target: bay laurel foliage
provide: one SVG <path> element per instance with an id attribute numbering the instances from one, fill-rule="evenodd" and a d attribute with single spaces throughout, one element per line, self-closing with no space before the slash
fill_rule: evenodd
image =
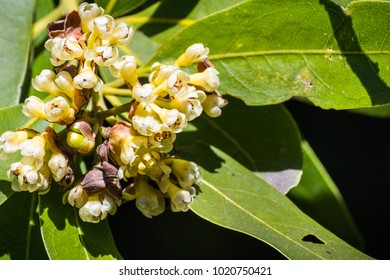
<path id="1" fill-rule="evenodd" d="M 24 171 L 13 163 L 21 161 L 20 156 L 10 155 L 0 163 L 0 259 L 121 259 L 124 248 L 117 248 L 114 229 L 108 221 L 115 212 L 128 210 L 122 204 L 135 203 L 147 219 L 159 219 L 168 212 L 190 211 L 201 218 L 219 226 L 251 236 L 267 244 L 289 259 L 372 259 L 361 250 L 361 237 L 339 191 L 307 142 L 302 139 L 299 129 L 283 103 L 293 97 L 324 109 L 350 110 L 376 116 L 388 116 L 390 99 L 390 74 L 389 67 L 390 41 L 390 0 L 282 0 L 278 1 L 252 0 L 191 1 L 105 0 L 88 1 L 98 5 L 97 16 L 113 15 L 116 25 L 125 36 L 101 34 L 100 42 L 119 43 L 110 52 L 129 59 L 111 65 L 105 48 L 90 51 L 94 29 L 97 25 L 79 24 L 77 11 L 81 2 L 65 0 L 3 0 L 0 10 L 0 62 L 0 126 L 2 159 L 9 148 L 6 131 L 18 131 L 20 137 L 28 139 L 16 149 L 38 162 L 39 154 L 26 147 L 45 140 L 53 150 L 49 155 L 62 157 L 57 142 L 68 142 L 67 155 L 72 157 L 71 175 L 62 167 L 61 171 L 53 172 L 53 163 L 45 172 L 51 176 L 51 187 L 42 183 L 38 193 L 32 187 L 19 188 L 35 178 L 27 175 L 15 183 L 14 177 L 20 177 Z M 149 114 L 138 105 L 158 102 L 167 107 L 179 99 L 177 93 L 183 87 L 192 88 L 192 96 L 185 100 L 192 105 L 192 113 L 176 113 L 192 121 L 177 129 L 179 117 L 169 126 L 162 120 L 164 144 L 159 146 L 148 137 L 159 132 L 140 126 L 133 116 Z M 59 119 L 55 116 L 34 110 L 33 103 L 52 108 L 63 106 L 59 92 L 55 98 L 43 90 L 38 80 L 64 72 L 62 83 L 70 77 L 74 82 L 62 89 L 73 102 L 66 118 Z M 66 47 L 79 64 L 64 67 L 66 56 L 53 55 L 57 39 L 65 37 L 71 33 L 78 38 Z M 117 154 L 125 143 L 120 135 L 128 133 L 140 143 L 131 161 Z M 156 82 L 174 68 L 176 72 L 174 84 L 164 89 Z M 183 56 L 190 46 L 203 47 L 192 62 Z M 211 72 L 208 85 L 194 80 L 205 72 Z M 95 83 L 86 85 L 86 68 L 92 70 Z M 99 210 L 83 207 L 93 199 L 99 203 Z M 79 123 L 74 125 L 81 112 L 89 112 Z M 316 203 L 319 195 L 327 198 L 327 204 Z M 321 218 L 327 215 L 334 217 L 324 225 Z M 85 70 L 81 79 L 76 66 Z M 82 47 L 89 48 L 84 54 L 77 54 Z M 150 97 L 150 92 L 159 92 L 159 97 Z M 46 26 L 55 21 L 49 30 L 49 42 Z M 142 160 L 135 159 L 143 148 Z M 304 212 L 293 201 L 298 201 Z M 132 167 L 136 160 L 138 170 Z M 121 226 L 128 227 L 124 219 Z"/>

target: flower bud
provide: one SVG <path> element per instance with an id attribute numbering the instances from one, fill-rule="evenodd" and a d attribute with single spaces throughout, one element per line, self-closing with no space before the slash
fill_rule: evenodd
<path id="1" fill-rule="evenodd" d="M 67 200 L 69 204 L 77 208 L 80 208 L 84 206 L 88 200 L 88 196 L 86 192 L 85 192 L 83 188 L 80 184 L 76 184 L 76 186 L 75 186 L 69 191 Z"/>
<path id="2" fill-rule="evenodd" d="M 213 67 L 208 67 L 207 69 L 200 73 L 198 73 L 190 75 L 190 79 L 189 83 L 200 88 L 201 89 L 207 92 L 212 92 L 216 90 L 219 87 L 220 83 L 218 76 L 219 72 Z"/>
<path id="3" fill-rule="evenodd" d="M 73 79 L 71 75 L 68 71 L 60 71 L 57 75 L 54 81 L 58 89 L 59 89 L 66 94 L 69 98 L 73 99 L 74 98 L 77 91 L 75 87 L 73 85 Z"/>
<path id="4" fill-rule="evenodd" d="M 91 125 L 87 122 L 83 120 L 78 120 L 73 122 L 68 131 L 66 140 L 68 145 L 69 146 L 75 149 L 80 153 L 85 154 L 91 151 L 95 145 L 95 137 Z"/>
<path id="5" fill-rule="evenodd" d="M 152 102 L 159 96 L 155 94 L 154 93 L 155 86 L 149 83 L 146 84 L 142 85 L 138 84 L 134 86 L 132 90 L 132 94 L 133 98 L 139 102 L 143 103 L 147 103 Z"/>
<path id="6" fill-rule="evenodd" d="M 75 109 L 71 108 L 68 100 L 61 96 L 59 96 L 44 104 L 44 111 L 46 115 L 48 121 L 50 122 L 62 124 L 68 124 L 73 122 L 74 121 L 75 113 Z"/>
<path id="7" fill-rule="evenodd" d="M 138 131 L 141 134 L 145 136 L 149 136 L 153 134 L 154 133 L 159 132 L 162 126 L 162 125 L 157 118 L 159 117 L 145 104 L 141 103 L 137 106 L 137 107 L 132 118 L 132 122 L 134 129 Z"/>
<path id="8" fill-rule="evenodd" d="M 58 182 L 62 180 L 66 174 L 68 170 L 68 159 L 64 154 L 60 153 L 53 153 L 48 163 L 48 165 L 50 169 L 55 181 Z"/>
<path id="9" fill-rule="evenodd" d="M 44 103 L 41 99 L 35 96 L 31 96 L 25 99 L 22 109 L 22 112 L 28 117 L 45 119 L 46 121 L 47 117 L 45 113 L 44 105 Z"/>
<path id="10" fill-rule="evenodd" d="M 201 176 L 200 171 L 197 165 L 193 162 L 188 161 L 180 159 L 174 159 L 171 166 L 173 173 L 175 176 L 180 186 L 183 188 L 192 186 L 195 183 L 201 180 Z"/>
<path id="11" fill-rule="evenodd" d="M 212 93 L 214 94 L 207 95 L 206 99 L 202 104 L 204 112 L 210 117 L 216 117 L 220 116 L 222 112 L 221 108 L 222 108 L 227 105 L 228 102 L 219 95 Z"/>
<path id="12" fill-rule="evenodd" d="M 146 217 L 151 218 L 152 216 L 156 216 L 162 213 L 165 209 L 165 201 L 160 191 L 154 188 L 148 184 L 145 180 L 141 179 L 135 183 L 136 206 Z"/>
<path id="13" fill-rule="evenodd" d="M 110 69 L 111 74 L 115 77 L 122 77 L 126 83 L 127 83 L 130 88 L 134 87 L 137 83 L 138 80 L 136 71 L 137 67 L 136 60 L 134 56 L 132 56 L 126 55 L 115 61 L 115 62 Z"/>
<path id="14" fill-rule="evenodd" d="M 134 30 L 132 27 L 128 27 L 124 22 L 120 22 L 115 28 L 113 34 L 113 35 L 110 41 L 110 44 L 114 44 L 127 45 L 133 37 L 134 35 Z"/>
<path id="15" fill-rule="evenodd" d="M 74 87 L 80 90 L 83 89 L 92 89 L 92 87 L 95 91 L 99 91 L 103 84 L 103 82 L 94 72 L 90 67 L 87 67 L 82 69 L 80 73 L 78 75 L 74 77 L 73 82 Z"/>
<path id="16" fill-rule="evenodd" d="M 185 212 L 189 210 L 189 205 L 193 200 L 195 196 L 196 192 L 194 188 L 192 187 L 181 188 L 172 183 L 169 179 L 164 182 L 167 183 L 167 193 L 171 200 L 171 210 L 174 212 Z"/>
<path id="17" fill-rule="evenodd" d="M 54 96 L 58 96 L 60 92 L 60 90 L 56 84 L 55 82 L 56 76 L 54 72 L 50 70 L 46 69 L 43 69 L 39 75 L 32 79 L 32 84 L 33 88 L 39 91 L 48 93 Z"/>
<path id="18" fill-rule="evenodd" d="M 19 150 L 19 145 L 24 141 L 28 139 L 29 134 L 26 130 L 23 130 L 14 132 L 10 131 L 7 131 L 3 133 L 0 137 L 0 160 L 6 160 L 10 154 L 14 153 Z"/>
<path id="19" fill-rule="evenodd" d="M 81 20 L 81 24 L 82 30 L 84 33 L 91 32 L 94 30 L 93 21 L 91 21 L 95 18 L 104 14 L 104 9 L 100 7 L 96 4 L 94 3 L 90 4 L 86 3 L 83 3 L 79 6 L 78 11 Z"/>
<path id="20" fill-rule="evenodd" d="M 207 58 L 209 51 L 209 49 L 204 47 L 205 46 L 201 43 L 197 43 L 199 44 L 194 44 L 187 48 L 184 54 L 183 54 L 177 59 L 176 63 L 179 67 L 184 66 L 188 66 L 194 63 L 199 62 Z"/>
<path id="21" fill-rule="evenodd" d="M 89 196 L 87 202 L 80 208 L 79 213 L 80 218 L 85 222 L 96 223 L 106 218 L 108 214 L 114 215 L 117 209 L 117 205 L 114 199 L 109 195 L 105 192 L 104 192 L 97 195 Z"/>

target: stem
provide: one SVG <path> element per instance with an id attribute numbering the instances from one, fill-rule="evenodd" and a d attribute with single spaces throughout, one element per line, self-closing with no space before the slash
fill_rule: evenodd
<path id="1" fill-rule="evenodd" d="M 48 14 L 34 23 L 32 29 L 32 37 L 34 41 L 45 29 L 46 29 L 48 24 L 52 22 L 57 20 L 63 16 L 64 16 L 64 12 L 65 12 L 61 6 L 62 5 L 59 5 L 53 10 Z"/>
<path id="2" fill-rule="evenodd" d="M 97 117 L 104 119 L 108 117 L 121 114 L 129 111 L 132 102 L 130 102 L 125 104 L 103 111 L 101 111 L 97 113 Z"/>
<path id="3" fill-rule="evenodd" d="M 139 24 L 152 23 L 175 24 L 178 24 L 184 26 L 188 26 L 194 23 L 195 21 L 191 19 L 185 19 L 165 18 L 158 18 L 143 16 L 125 16 L 123 17 L 117 18 L 117 21 L 123 21 L 128 24 L 141 23 Z"/>
<path id="4" fill-rule="evenodd" d="M 105 12 L 106 14 L 110 14 L 117 1 L 118 0 L 110 0 L 108 4 L 107 4 L 105 8 Z"/>
<path id="5" fill-rule="evenodd" d="M 114 87 L 104 86 L 103 86 L 101 90 L 102 94 L 105 95 L 123 96 L 126 97 L 132 97 L 132 92 L 128 89 L 123 89 Z"/>

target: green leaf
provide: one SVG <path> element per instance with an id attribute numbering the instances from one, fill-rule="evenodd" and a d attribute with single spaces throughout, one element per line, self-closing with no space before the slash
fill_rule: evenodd
<path id="1" fill-rule="evenodd" d="M 128 13 L 132 11 L 147 1 L 145 0 L 95 0 L 95 3 L 102 7 L 106 10 L 106 13 L 111 15 L 115 17 L 121 16 Z"/>
<path id="2" fill-rule="evenodd" d="M 210 58 L 220 73 L 221 91 L 243 99 L 247 104 L 260 105 L 283 102 L 294 96 L 306 97 L 315 104 L 324 108 L 342 109 L 366 107 L 390 103 L 388 60 L 390 45 L 388 38 L 390 19 L 390 1 L 353 1 L 345 10 L 331 1 L 321 0 L 289 0 L 273 1 L 259 0 L 247 1 L 211 15 L 200 20 L 184 29 L 171 39 L 166 41 L 152 58 L 142 71 L 147 71 L 152 62 L 173 63 L 190 44 L 202 42 L 210 49 Z"/>
<path id="3" fill-rule="evenodd" d="M 0 181 L 0 206 L 12 195 L 14 194 L 14 191 L 12 190 L 10 182 L 4 181 Z"/>
<path id="4" fill-rule="evenodd" d="M 41 231 L 44 244 L 50 259 L 61 260 L 67 260 L 122 259 L 115 245 L 107 220 L 102 221 L 97 224 L 86 223 L 80 220 L 77 209 L 68 205 L 63 205 L 62 200 L 62 194 L 53 186 L 52 190 L 47 194 L 40 196 L 39 203 L 39 207 L 41 223 Z"/>
<path id="5" fill-rule="evenodd" d="M 48 15 L 55 7 L 53 0 L 36 0 L 35 11 L 34 20 L 37 21 L 42 18 Z M 36 47 L 43 43 L 47 38 L 47 32 L 45 28 L 41 33 L 36 35 L 34 39 L 34 46 Z"/>
<path id="6" fill-rule="evenodd" d="M 307 142 L 303 140 L 302 145 L 304 158 L 303 161 L 303 175 L 298 186 L 293 189 L 288 193 L 288 197 L 303 211 L 332 232 L 355 247 L 360 248 L 364 248 L 364 242 L 352 218 L 340 192 L 319 160 Z"/>
<path id="7" fill-rule="evenodd" d="M 30 42 L 32 19 L 34 5 L 34 1 L 28 0 L 15 1 L 11 0 L 5 0 L 1 2 L 0 11 L 0 43 L 1 47 L 0 54 L 0 65 L 3 65 L 0 69 L 0 107 L 3 107 L 19 103 L 22 87 L 28 64 Z"/>
<path id="8" fill-rule="evenodd" d="M 32 194 L 27 192 L 20 192 L 13 195 L 0 206 L 0 259 L 11 259 L 15 260 L 30 259 L 47 259 L 47 255 L 44 248 L 40 234 L 39 222 L 39 218 L 36 212 L 37 202 L 37 193 Z"/>
<path id="9" fill-rule="evenodd" d="M 302 212 L 286 197 L 227 155 L 216 148 L 198 143 L 185 150 L 186 158 L 197 162 L 201 167 L 203 179 L 199 186 L 199 193 L 191 205 L 191 209 L 199 216 L 221 226 L 247 234 L 265 242 L 277 249 L 289 259 L 370 259 L 370 257 L 352 247 L 321 226 Z"/>
<path id="10" fill-rule="evenodd" d="M 155 42 L 162 43 L 167 39 L 172 37 L 176 33 L 183 28 L 194 23 L 199 19 L 244 1 L 245 0 L 226 0 L 220 1 L 198 0 L 188 0 L 184 1 L 178 0 L 169 0 L 165 1 L 159 1 L 153 5 L 142 11 L 129 17 L 130 21 L 134 27 L 152 38 Z"/>
<path id="11" fill-rule="evenodd" d="M 372 117 L 383 118 L 389 118 L 390 116 L 390 105 L 385 105 L 383 106 L 374 107 L 368 108 L 363 108 L 350 110 L 350 112 L 354 113 L 361 114 Z"/>
<path id="12" fill-rule="evenodd" d="M 195 139 L 208 143 L 224 151 L 234 158 L 246 167 L 260 176 L 283 193 L 287 193 L 287 191 L 298 184 L 302 173 L 302 162 L 301 141 L 299 132 L 294 121 L 286 109 L 280 105 L 255 107 L 251 106 L 247 106 L 240 100 L 228 97 L 229 104 L 223 108 L 222 116 L 218 118 L 211 118 L 203 116 L 193 121 L 196 131 L 184 133 L 176 140 L 175 145 L 188 145 Z"/>

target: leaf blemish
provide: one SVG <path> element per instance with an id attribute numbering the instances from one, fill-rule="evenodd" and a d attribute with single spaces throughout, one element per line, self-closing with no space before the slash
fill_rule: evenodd
<path id="1" fill-rule="evenodd" d="M 319 244 L 325 244 L 325 242 L 324 242 L 314 235 L 312 234 L 308 234 L 301 239 L 302 241 L 314 243 Z"/>

